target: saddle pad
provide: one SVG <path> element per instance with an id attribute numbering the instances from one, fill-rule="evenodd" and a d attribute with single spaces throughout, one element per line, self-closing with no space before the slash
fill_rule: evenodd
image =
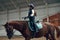
<path id="1" fill-rule="evenodd" d="M 37 23 L 36 24 L 38 28 L 38 29 L 42 29 L 43 27 L 41 22 Z"/>

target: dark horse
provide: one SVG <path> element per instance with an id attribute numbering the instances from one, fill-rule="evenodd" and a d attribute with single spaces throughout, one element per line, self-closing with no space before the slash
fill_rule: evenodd
<path id="1" fill-rule="evenodd" d="M 9 21 L 11 22 L 7 22 L 4 26 L 6 30 L 8 38 L 11 39 L 11 38 L 13 34 L 13 29 L 15 29 L 22 33 L 22 34 L 25 39 L 26 40 L 30 40 L 32 38 L 31 33 L 32 33 L 29 28 L 28 25 L 29 27 L 28 22 L 29 21 Z M 34 37 L 34 38 L 38 38 L 43 36 L 46 37 L 46 40 L 49 40 L 47 39 L 51 40 L 55 40 L 55 34 L 54 36 L 55 32 L 54 34 L 55 29 L 58 30 L 58 28 L 51 24 L 50 23 L 42 22 L 43 28 L 39 30 L 40 31 L 36 33 Z M 57 31 L 57 33 L 58 33 L 58 32 Z"/>

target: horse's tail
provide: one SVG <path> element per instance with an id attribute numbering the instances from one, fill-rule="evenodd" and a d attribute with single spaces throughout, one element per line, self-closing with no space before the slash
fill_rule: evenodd
<path id="1" fill-rule="evenodd" d="M 55 25 L 56 31 L 57 35 L 56 33 L 58 39 L 59 36 L 60 38 L 60 29 L 56 26 Z"/>

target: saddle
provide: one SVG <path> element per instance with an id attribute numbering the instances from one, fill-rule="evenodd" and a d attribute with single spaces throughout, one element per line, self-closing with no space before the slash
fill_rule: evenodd
<path id="1" fill-rule="evenodd" d="M 41 22 L 37 23 L 35 23 L 35 28 L 37 33 L 38 31 L 39 30 L 43 28 L 43 27 Z M 28 24 L 30 26 L 28 26 L 31 31 L 36 31 L 32 28 L 34 27 L 31 27 L 29 21 Z"/>
<path id="2" fill-rule="evenodd" d="M 34 28 L 30 26 L 30 22 L 28 22 L 29 27 L 28 25 L 30 31 L 33 32 L 31 34 L 32 38 L 36 36 L 36 32 L 37 34 L 40 30 L 40 29 L 44 28 L 43 27 L 41 22 L 35 23 L 35 30 Z"/>

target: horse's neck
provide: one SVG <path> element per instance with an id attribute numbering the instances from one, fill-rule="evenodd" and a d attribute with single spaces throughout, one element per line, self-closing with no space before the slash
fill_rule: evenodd
<path id="1" fill-rule="evenodd" d="M 26 29 L 24 28 L 28 28 L 26 26 L 28 25 L 28 21 L 19 21 L 17 25 L 16 23 L 16 27 L 14 24 L 14 29 L 19 30 L 17 31 L 22 31 Z"/>
<path id="2" fill-rule="evenodd" d="M 28 21 L 13 21 L 8 23 L 12 26 L 14 27 L 12 28 L 22 32 L 26 29 L 27 29 L 28 25 Z"/>
<path id="3" fill-rule="evenodd" d="M 54 24 L 49 22 L 44 22 L 44 23 L 49 25 L 54 26 Z"/>
<path id="4" fill-rule="evenodd" d="M 50 24 L 52 23 L 46 22 L 43 23 Z"/>

